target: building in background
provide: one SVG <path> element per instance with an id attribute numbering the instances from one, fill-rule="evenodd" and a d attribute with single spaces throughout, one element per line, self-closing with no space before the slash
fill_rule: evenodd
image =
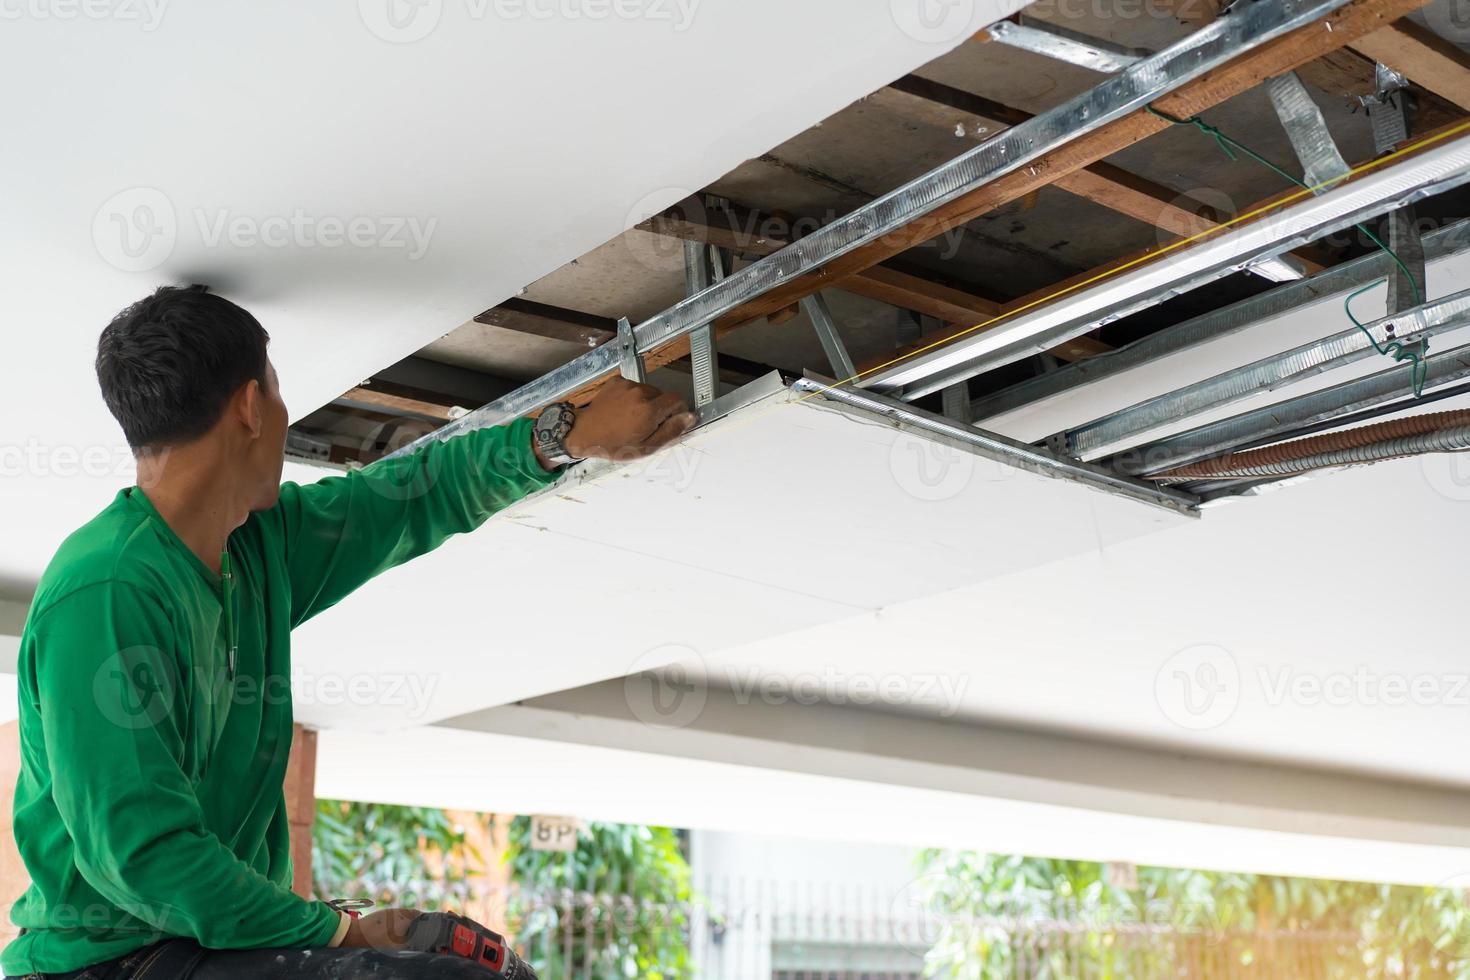
<path id="1" fill-rule="evenodd" d="M 697 975 L 705 980 L 796 980 L 808 977 L 842 980 L 870 977 L 915 980 L 922 976 L 926 931 L 914 849 L 882 845 L 769 837 L 695 830 L 689 834 L 690 863 L 695 888 L 706 913 L 695 917 L 692 952 Z"/>

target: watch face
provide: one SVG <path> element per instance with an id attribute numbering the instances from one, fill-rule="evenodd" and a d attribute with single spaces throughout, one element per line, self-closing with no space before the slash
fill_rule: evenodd
<path id="1" fill-rule="evenodd" d="M 575 419 L 575 413 L 565 403 L 549 406 L 537 419 L 533 431 L 537 445 L 550 456 L 552 453 L 565 455 L 564 440 L 571 430 Z"/>

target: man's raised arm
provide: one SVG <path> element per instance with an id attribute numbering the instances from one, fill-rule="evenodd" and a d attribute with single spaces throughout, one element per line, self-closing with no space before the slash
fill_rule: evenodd
<path id="1" fill-rule="evenodd" d="M 307 485 L 285 484 L 276 507 L 261 519 L 280 521 L 292 587 L 292 627 L 327 609 L 380 572 L 432 550 L 454 534 L 472 531 L 496 512 L 557 479 L 533 444 L 533 421 L 522 418 L 510 424 L 483 429 L 428 445 L 411 454 L 376 462 L 360 470 Z M 616 378 L 607 383 L 587 407 L 573 414 L 569 430 L 562 434 L 566 454 L 574 458 L 632 459 L 655 451 L 689 430 L 696 420 L 678 396 Z"/>

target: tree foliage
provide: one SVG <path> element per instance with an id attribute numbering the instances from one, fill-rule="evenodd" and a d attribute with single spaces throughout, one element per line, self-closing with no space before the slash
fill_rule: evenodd
<path id="1" fill-rule="evenodd" d="M 483 865 L 484 857 L 468 844 L 463 828 L 457 826 L 444 811 L 434 808 L 319 800 L 313 832 L 313 878 L 315 894 L 324 897 L 370 898 L 380 906 L 400 906 L 431 910 L 463 906 L 472 870 Z"/>
<path id="2" fill-rule="evenodd" d="M 593 822 L 583 830 L 574 853 L 531 850 L 530 818 L 518 817 L 510 827 L 510 857 L 513 875 L 523 890 L 519 939 L 547 975 L 650 980 L 681 980 L 692 976 L 689 945 L 690 872 L 676 832 L 668 828 Z"/>
<path id="3" fill-rule="evenodd" d="M 585 976 L 599 980 L 684 980 L 692 975 L 689 946 L 690 873 L 677 832 L 667 828 L 594 822 L 584 829 L 573 854 L 531 850 L 529 817 L 511 821 L 507 853 L 500 859 L 510 861 L 514 888 L 507 911 L 514 940 L 544 977 Z M 467 843 L 465 832 L 441 809 L 321 800 L 313 833 L 313 876 L 316 893 L 323 897 L 371 898 L 380 905 L 425 909 L 463 908 L 474 898 L 473 881 L 493 856 L 481 855 Z"/>
<path id="4" fill-rule="evenodd" d="M 1137 868 L 1136 887 L 1119 887 L 1108 882 L 1104 864 L 930 849 L 920 855 L 925 908 L 931 917 L 932 945 L 927 961 L 931 976 L 971 980 L 1009 974 L 1019 962 L 1027 963 L 1027 976 L 1054 977 L 1078 975 L 1080 954 L 1088 976 L 1177 975 L 1184 958 L 1204 949 L 1218 956 L 1228 953 L 1231 968 L 1246 972 L 1251 965 L 1299 953 L 1308 947 L 1323 976 L 1347 978 L 1470 978 L 1470 909 L 1462 892 L 1444 889 L 1149 867 Z M 1062 931 L 1071 939 L 1064 951 L 1042 939 Z M 1130 935 L 1143 938 L 1130 949 L 1121 940 Z"/>

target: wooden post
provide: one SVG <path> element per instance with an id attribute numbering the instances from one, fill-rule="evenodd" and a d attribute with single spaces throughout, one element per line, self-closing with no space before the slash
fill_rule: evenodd
<path id="1" fill-rule="evenodd" d="M 0 943 L 8 943 L 19 931 L 10 921 L 10 908 L 30 885 L 29 875 L 21 859 L 12 834 L 13 791 L 20 768 L 20 755 L 18 722 L 13 721 L 0 726 L 0 793 L 0 862 Z"/>
<path id="2" fill-rule="evenodd" d="M 293 874 L 293 891 L 304 898 L 310 898 L 312 890 L 312 832 L 316 811 L 315 782 L 317 750 L 317 733 L 298 724 L 293 727 L 293 737 L 284 786 L 290 833 Z"/>

